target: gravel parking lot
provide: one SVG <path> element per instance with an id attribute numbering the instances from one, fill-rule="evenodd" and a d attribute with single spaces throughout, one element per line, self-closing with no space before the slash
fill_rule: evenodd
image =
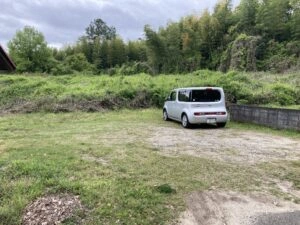
<path id="1" fill-rule="evenodd" d="M 228 162 L 244 164 L 253 164 L 263 162 L 278 160 L 300 160 L 300 141 L 285 137 L 264 133 L 249 131 L 243 131 L 235 129 L 190 129 L 190 130 L 178 128 L 157 127 L 151 129 L 151 136 L 148 141 L 163 154 L 171 156 L 185 155 L 190 155 L 198 157 L 207 157 L 211 159 L 220 160 Z"/>

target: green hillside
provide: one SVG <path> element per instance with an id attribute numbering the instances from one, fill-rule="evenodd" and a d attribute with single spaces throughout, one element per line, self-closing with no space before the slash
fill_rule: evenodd
<path id="1" fill-rule="evenodd" d="M 80 74 L 69 76 L 53 76 L 32 74 L 26 75 L 0 75 L 0 108 L 2 112 L 6 111 L 11 112 L 25 112 L 46 111 L 50 112 L 71 111 L 98 111 L 104 109 L 151 107 L 155 106 L 161 107 L 170 90 L 174 88 L 192 86 L 219 86 L 223 87 L 226 93 L 227 100 L 230 101 L 234 98 L 238 99 L 238 103 L 291 107 L 297 108 L 300 103 L 300 72 L 285 74 L 257 73 L 247 73 L 229 72 L 226 74 L 204 70 L 182 75 L 166 75 L 152 76 L 145 74 L 139 74 L 131 76 L 112 76 L 104 75 L 100 76 Z"/>

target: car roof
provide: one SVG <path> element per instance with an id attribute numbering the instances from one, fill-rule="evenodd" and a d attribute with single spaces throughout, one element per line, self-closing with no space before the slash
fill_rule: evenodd
<path id="1" fill-rule="evenodd" d="M 223 90 L 223 88 L 219 87 L 186 87 L 184 88 L 180 88 L 174 89 L 174 91 L 185 90 L 199 90 L 212 89 L 219 90 Z"/>

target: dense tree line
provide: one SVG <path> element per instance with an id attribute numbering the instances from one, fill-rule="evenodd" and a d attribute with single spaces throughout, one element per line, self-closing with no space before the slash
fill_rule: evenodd
<path id="1" fill-rule="evenodd" d="M 189 15 L 176 22 L 171 22 L 155 31 L 147 24 L 144 29 L 145 36 L 143 40 L 130 41 L 126 43 L 118 36 L 115 27 L 110 27 L 100 19 L 95 19 L 86 29 L 86 34 L 78 39 L 77 43 L 59 50 L 48 48 L 43 35 L 32 27 L 26 27 L 17 33 L 8 45 L 11 56 L 15 61 L 20 72 L 47 72 L 55 74 L 68 74 L 78 70 L 93 73 L 114 73 L 130 74 L 142 72 L 153 73 L 181 73 L 204 69 L 227 71 L 232 69 L 244 71 L 271 70 L 277 72 L 281 72 L 291 68 L 300 69 L 300 0 L 241 0 L 237 7 L 233 9 L 231 0 L 220 0 L 211 12 L 207 10 L 200 15 Z"/>

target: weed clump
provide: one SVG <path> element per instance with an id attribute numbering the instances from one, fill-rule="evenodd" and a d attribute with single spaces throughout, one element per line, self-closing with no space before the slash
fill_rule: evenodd
<path id="1" fill-rule="evenodd" d="M 176 190 L 172 188 L 169 184 L 164 184 L 157 186 L 156 189 L 158 192 L 166 194 L 171 194 L 176 193 Z"/>

